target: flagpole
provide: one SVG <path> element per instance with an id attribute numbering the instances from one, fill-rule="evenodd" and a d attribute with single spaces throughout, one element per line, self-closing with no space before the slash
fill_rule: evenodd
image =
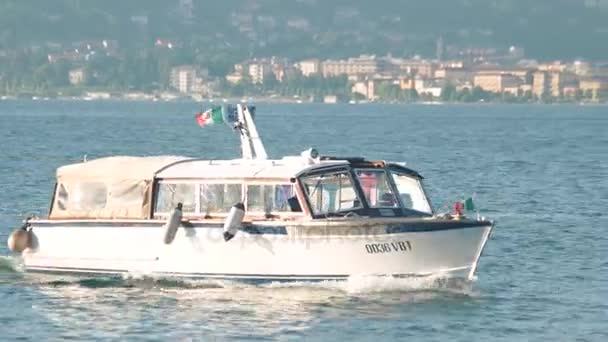
<path id="1" fill-rule="evenodd" d="M 251 143 L 249 137 L 247 122 L 244 115 L 242 105 L 237 103 L 238 122 L 243 124 L 245 129 L 244 131 L 241 129 L 239 130 L 241 143 L 242 155 L 242 159 L 253 159 L 253 155 Z"/>
<path id="2" fill-rule="evenodd" d="M 259 159 L 263 160 L 267 159 L 267 154 L 264 146 L 260 136 L 259 135 L 255 124 L 247 106 L 244 106 L 243 111 L 244 117 L 246 121 L 246 125 L 248 133 L 249 133 L 249 137 L 253 146 L 253 150 L 255 154 L 255 159 Z"/>

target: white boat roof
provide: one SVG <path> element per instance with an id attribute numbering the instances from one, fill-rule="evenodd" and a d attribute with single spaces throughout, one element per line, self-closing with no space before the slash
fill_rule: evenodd
<path id="1" fill-rule="evenodd" d="M 303 171 L 320 167 L 329 166 L 347 165 L 350 163 L 345 160 L 320 160 L 313 162 L 307 158 L 299 156 L 289 156 L 282 159 L 270 160 L 241 159 L 227 160 L 200 160 L 196 159 L 179 161 L 168 166 L 157 173 L 156 178 L 174 179 L 187 178 L 228 179 L 241 179 L 245 178 L 268 179 L 290 179 L 296 176 Z"/>
<path id="2" fill-rule="evenodd" d="M 124 156 L 114 156 L 101 158 L 63 166 L 57 169 L 57 179 L 61 182 L 78 179 L 133 180 L 172 179 L 190 179 L 195 178 L 218 179 L 241 179 L 245 178 L 268 179 L 289 179 L 297 176 L 300 172 L 319 167 L 345 165 L 350 163 L 346 160 L 318 160 L 314 162 L 303 156 L 290 156 L 274 160 L 239 159 L 227 160 L 205 160 L 179 156 L 152 156 L 146 157 Z"/>
<path id="3" fill-rule="evenodd" d="M 352 165 L 353 160 L 356 164 L 363 163 L 373 165 L 384 165 L 382 161 L 366 161 L 361 158 L 354 160 L 348 158 L 342 159 L 325 158 L 314 160 L 301 156 L 289 156 L 273 160 L 244 159 L 222 160 L 205 160 L 179 156 L 153 156 L 147 157 L 118 156 L 102 158 L 63 166 L 57 169 L 57 183 L 76 182 L 87 179 L 104 182 L 139 181 L 158 179 L 233 179 L 290 180 L 305 171 L 332 166 Z M 402 166 L 403 170 L 417 177 L 422 178 L 418 173 Z"/>

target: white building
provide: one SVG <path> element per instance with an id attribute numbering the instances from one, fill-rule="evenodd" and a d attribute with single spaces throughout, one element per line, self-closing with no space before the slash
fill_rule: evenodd
<path id="1" fill-rule="evenodd" d="M 363 55 L 356 58 L 350 58 L 347 60 L 325 60 L 322 64 L 322 72 L 324 77 L 328 77 L 342 75 L 354 76 L 367 75 L 372 75 L 378 71 L 378 62 L 374 56 Z"/>
<path id="2" fill-rule="evenodd" d="M 73 69 L 69 71 L 69 78 L 70 84 L 75 85 L 79 85 L 87 81 L 87 74 L 85 69 L 81 67 L 79 68 Z"/>
<path id="3" fill-rule="evenodd" d="M 320 61 L 317 59 L 308 59 L 310 60 L 305 60 L 301 61 L 298 63 L 298 67 L 303 75 L 307 77 L 311 76 L 311 75 L 320 73 Z"/>
<path id="4" fill-rule="evenodd" d="M 200 92 L 203 87 L 203 77 L 207 77 L 208 73 L 206 69 L 202 70 L 194 66 L 190 65 L 183 65 L 171 69 L 170 79 L 170 83 L 171 87 L 177 90 L 181 93 Z"/>
<path id="5" fill-rule="evenodd" d="M 423 78 L 417 77 L 414 82 L 414 87 L 418 94 L 429 94 L 436 98 L 440 97 L 442 92 L 442 87 L 440 87 L 429 80 Z"/>
<path id="6" fill-rule="evenodd" d="M 271 64 L 265 61 L 254 61 L 249 64 L 249 75 L 253 84 L 262 84 L 264 81 L 264 76 L 272 74 L 273 70 Z"/>
<path id="7" fill-rule="evenodd" d="M 359 94 L 365 97 L 365 99 L 370 100 L 374 100 L 375 98 L 375 85 L 373 80 L 367 80 L 365 81 L 359 81 L 354 83 L 351 89 L 351 92 Z"/>

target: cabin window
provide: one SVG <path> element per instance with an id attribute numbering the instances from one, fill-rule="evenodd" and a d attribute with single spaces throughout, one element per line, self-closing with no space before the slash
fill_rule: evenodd
<path id="1" fill-rule="evenodd" d="M 200 196 L 201 212 L 206 214 L 211 212 L 222 213 L 227 213 L 234 204 L 242 201 L 242 184 L 200 184 Z"/>
<path id="2" fill-rule="evenodd" d="M 233 205 L 244 200 L 244 189 L 247 194 L 245 203 L 247 211 L 264 213 L 281 212 L 302 211 L 293 208 L 289 201 L 295 197 L 295 189 L 293 184 L 252 184 L 244 186 L 240 183 L 205 183 L 201 184 L 171 183 L 160 182 L 156 188 L 155 213 L 167 213 L 174 209 L 179 202 L 183 203 L 183 213 L 206 215 L 216 213 L 223 214 L 228 213 Z"/>
<path id="3" fill-rule="evenodd" d="M 267 185 L 247 185 L 247 211 L 252 212 L 262 212 L 266 213 L 275 212 L 287 212 L 292 211 L 288 201 L 292 197 L 294 196 L 294 189 L 292 184 L 271 184 Z"/>
<path id="4" fill-rule="evenodd" d="M 101 182 L 82 182 L 73 184 L 73 187 L 69 196 L 69 203 L 67 207 L 71 210 L 82 211 L 86 211 L 102 209 L 106 206 L 107 200 L 107 191 L 106 184 Z M 63 192 L 67 189 L 63 188 Z M 66 198 L 68 197 L 66 192 Z"/>
<path id="5" fill-rule="evenodd" d="M 182 211 L 185 213 L 194 213 L 196 208 L 195 184 L 181 184 L 159 183 L 157 189 L 155 211 L 161 213 L 167 213 L 171 211 L 176 207 L 178 203 L 183 203 Z"/>
<path id="6" fill-rule="evenodd" d="M 360 184 L 369 206 L 372 207 L 398 207 L 399 205 L 397 199 L 388 182 L 387 175 L 385 171 L 381 169 L 374 169 L 362 170 L 360 169 L 355 171 Z"/>
<path id="7" fill-rule="evenodd" d="M 139 183 L 128 184 L 127 182 L 118 182 L 109 184 L 109 188 L 107 196 L 108 198 L 108 207 L 117 208 L 134 207 L 141 206 L 145 192 L 145 184 Z"/>
<path id="8" fill-rule="evenodd" d="M 246 209 L 250 212 L 262 212 L 269 213 L 272 208 L 272 191 L 273 185 L 247 185 L 247 205 Z"/>
<path id="9" fill-rule="evenodd" d="M 273 209 L 277 211 L 285 212 L 294 211 L 289 202 L 290 198 L 294 198 L 295 194 L 295 190 L 293 184 L 286 184 L 284 185 L 275 185 L 274 190 L 274 202 Z"/>
<path id="10" fill-rule="evenodd" d="M 398 173 L 392 170 L 391 173 L 395 183 L 402 203 L 405 208 L 411 209 L 426 213 L 432 214 L 432 210 L 423 190 L 420 180 L 409 175 Z"/>
<path id="11" fill-rule="evenodd" d="M 60 184 L 57 189 L 56 198 L 57 208 L 61 210 L 67 210 L 68 200 L 68 193 L 64 185 Z"/>
<path id="12" fill-rule="evenodd" d="M 344 210 L 349 210 L 361 207 L 361 202 L 355 190 L 350 176 L 347 171 L 334 173 L 315 175 L 302 178 L 302 182 L 310 202 L 312 211 L 314 215 L 332 213 Z"/>

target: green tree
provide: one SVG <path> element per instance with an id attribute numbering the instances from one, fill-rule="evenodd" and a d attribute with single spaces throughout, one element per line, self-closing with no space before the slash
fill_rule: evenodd
<path id="1" fill-rule="evenodd" d="M 548 91 L 544 91 L 541 95 L 540 100 L 544 103 L 549 103 L 553 102 L 554 99 Z"/>
<path id="2" fill-rule="evenodd" d="M 453 101 L 455 100 L 457 96 L 456 91 L 457 93 L 455 86 L 450 83 L 446 83 L 442 88 L 441 93 L 441 97 L 440 97 L 442 101 Z"/>
<path id="3" fill-rule="evenodd" d="M 459 101 L 463 102 L 468 103 L 473 101 L 473 97 L 469 88 L 465 88 L 461 90 L 459 94 Z"/>

